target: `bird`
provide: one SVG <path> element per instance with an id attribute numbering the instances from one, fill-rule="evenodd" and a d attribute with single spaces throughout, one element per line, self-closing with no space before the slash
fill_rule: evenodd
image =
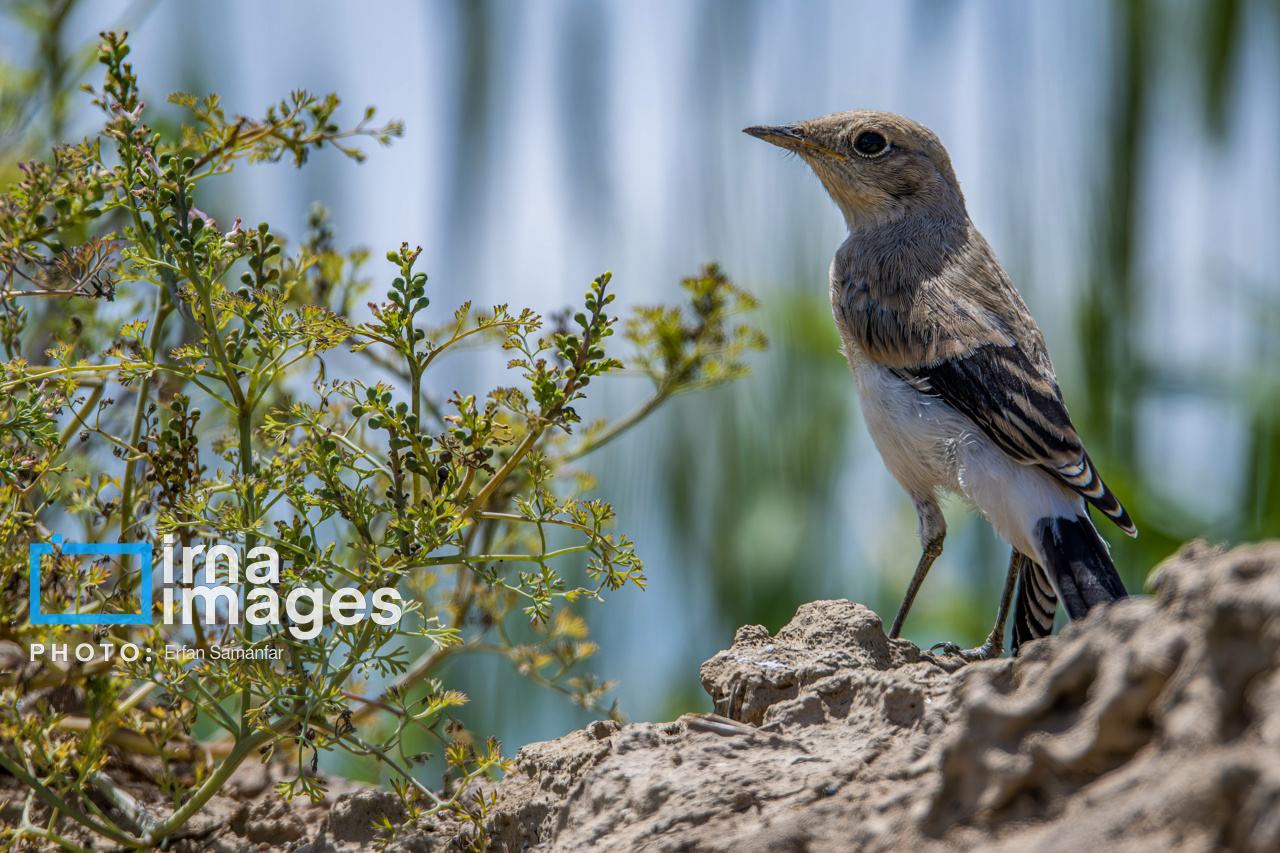
<path id="1" fill-rule="evenodd" d="M 942 551 L 947 526 L 938 499 L 956 494 L 981 512 L 1012 551 L 994 628 L 983 645 L 973 650 L 942 642 L 931 649 L 969 661 L 997 658 L 1004 653 L 1004 628 L 1017 585 L 1011 648 L 1015 656 L 1027 642 L 1051 634 L 1059 600 L 1072 621 L 1096 607 L 1128 596 L 1108 550 L 1089 513 L 1092 506 L 1132 537 L 1138 533 L 1129 515 L 1100 476 L 1070 417 L 1041 331 L 986 240 L 971 221 L 950 157 L 937 135 L 916 121 L 888 112 L 855 109 L 783 126 L 751 126 L 743 132 L 798 155 L 815 173 L 844 217 L 849 232 L 829 267 L 830 300 L 844 355 L 854 376 L 864 420 L 885 465 L 909 496 L 917 515 L 922 554 L 888 636 L 897 638 L 930 567 Z"/>

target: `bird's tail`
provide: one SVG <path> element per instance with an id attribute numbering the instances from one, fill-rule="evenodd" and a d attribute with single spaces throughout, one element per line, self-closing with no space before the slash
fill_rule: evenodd
<path id="1" fill-rule="evenodd" d="M 1052 630 L 1059 595 L 1070 619 L 1083 618 L 1096 605 L 1127 597 L 1127 593 L 1112 561 L 1107 546 L 1087 516 L 1044 518 L 1037 525 L 1046 564 L 1042 567 L 1029 560 L 1025 561 L 1020 571 L 1019 588 L 1014 617 L 1013 646 L 1015 654 L 1022 643 L 1048 635 Z"/>
<path id="2" fill-rule="evenodd" d="M 1018 590 L 1013 618 L 1012 651 L 1015 657 L 1024 643 L 1047 636 L 1052 633 L 1057 607 L 1057 596 L 1043 569 L 1030 559 L 1024 559 L 1019 572 Z"/>

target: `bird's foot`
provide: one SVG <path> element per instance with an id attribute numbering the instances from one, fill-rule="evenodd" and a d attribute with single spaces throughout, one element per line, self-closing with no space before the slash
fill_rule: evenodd
<path id="1" fill-rule="evenodd" d="M 993 638 L 989 638 L 981 647 L 970 649 L 962 649 L 958 644 L 951 642 L 944 642 L 936 644 L 929 649 L 931 653 L 940 652 L 944 655 L 957 657 L 967 663 L 979 661 L 998 659 L 1003 653 L 1003 643 Z"/>

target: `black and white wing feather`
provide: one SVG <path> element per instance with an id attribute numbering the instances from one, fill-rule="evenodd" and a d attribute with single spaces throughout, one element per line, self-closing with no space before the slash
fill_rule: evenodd
<path id="1" fill-rule="evenodd" d="M 1055 381 L 1045 377 L 1019 346 L 985 345 L 965 357 L 947 360 L 932 366 L 897 370 L 898 375 L 922 393 L 939 397 L 969 419 L 1004 452 L 1022 464 L 1038 466 L 1084 497 L 1132 537 L 1137 531 L 1126 511 L 1098 474 L 1074 427 Z"/>

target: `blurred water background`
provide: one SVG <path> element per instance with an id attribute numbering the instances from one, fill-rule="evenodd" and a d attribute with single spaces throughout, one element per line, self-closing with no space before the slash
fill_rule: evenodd
<path id="1" fill-rule="evenodd" d="M 292 89 L 340 93 L 349 124 L 368 103 L 405 122 L 405 137 L 359 166 L 323 151 L 302 171 L 283 164 L 239 169 L 207 209 L 221 222 L 262 220 L 298 240 L 313 201 L 331 209 L 339 245 L 421 245 L 433 304 L 444 311 L 465 300 L 558 310 L 602 270 L 612 269 L 622 305 L 677 299 L 679 279 L 712 259 L 760 299 L 771 350 L 755 358 L 750 379 L 679 401 L 585 462 L 646 561 L 650 586 L 583 609 L 602 651 L 592 669 L 618 681 L 620 708 L 634 719 L 663 720 L 711 706 L 696 680 L 700 663 L 729 644 L 738 625 L 757 623 L 777 631 L 804 601 L 844 596 L 891 616 L 918 556 L 915 515 L 866 435 L 826 302 L 826 268 L 844 233 L 841 217 L 804 164 L 739 132 L 747 124 L 783 123 L 856 107 L 899 111 L 933 128 L 949 148 L 972 215 L 1040 321 L 1068 403 L 1093 457 L 1142 530 L 1136 542 L 1104 527 L 1129 589 L 1140 591 L 1149 570 L 1187 538 L 1246 541 L 1280 534 L 1280 7 L 1271 0 L 1127 0 L 1123 2 L 751 2 L 747 0 L 353 2 L 67 2 L 6 3 L 0 38 L 6 65 L 30 66 L 41 47 L 23 21 L 67 6 L 64 51 L 90 44 L 100 29 L 128 27 L 146 100 L 159 105 L 170 90 L 219 93 L 228 112 L 255 114 Z M 976 646 L 990 628 L 1008 549 L 963 505 L 949 504 L 947 545 L 917 603 L 905 635 L 924 646 L 944 639 Z M 569 732 L 590 717 L 520 678 L 504 660 L 469 658 L 448 674 L 474 700 L 463 719 L 514 747 Z M 41 121 L 56 137 L 80 137 L 97 125 L 85 96 L 15 117 L 0 133 L 16 139 Z M 450 361 L 434 388 L 481 393 L 500 381 L 500 363 Z M 623 414 L 647 393 L 643 379 L 604 382 L 583 415 Z"/>

